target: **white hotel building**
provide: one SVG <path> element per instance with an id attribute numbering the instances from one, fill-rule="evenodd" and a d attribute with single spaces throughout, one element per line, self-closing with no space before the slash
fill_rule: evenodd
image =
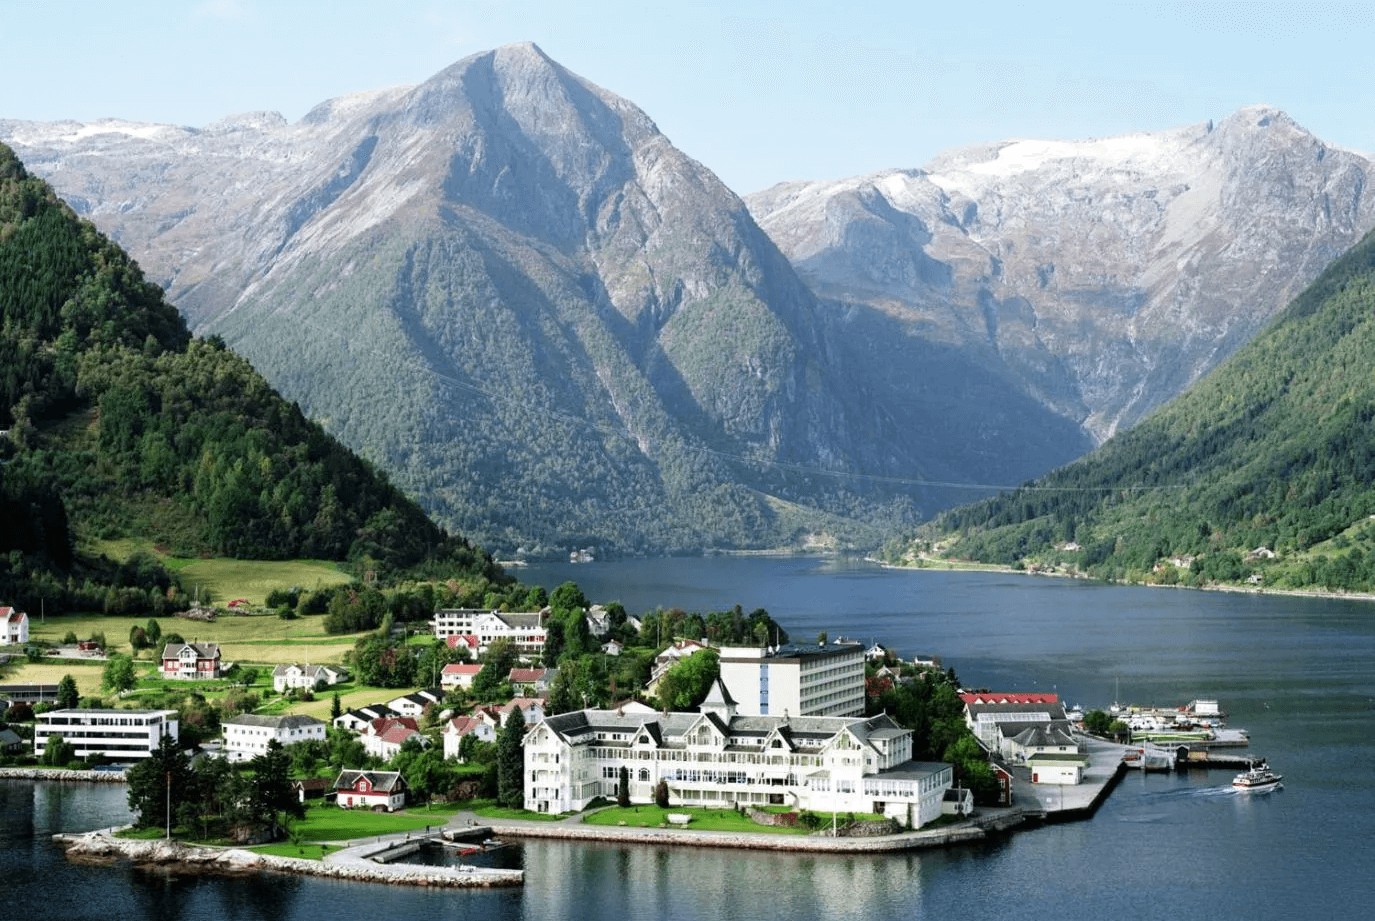
<path id="1" fill-rule="evenodd" d="M 178 720 L 176 710 L 70 709 L 60 709 L 37 715 L 34 738 L 35 756 L 41 759 L 45 752 L 49 738 L 59 736 L 74 747 L 78 758 L 100 753 L 118 762 L 146 758 L 157 748 L 163 735 L 170 735 L 174 741 L 178 738 Z"/>
<path id="2" fill-rule="evenodd" d="M 451 635 L 476 636 L 478 641 L 477 652 L 484 655 L 492 643 L 499 639 L 505 639 L 512 643 L 520 656 L 536 658 L 542 655 L 546 637 L 547 610 L 539 612 L 512 613 L 474 609 L 438 609 L 431 623 L 437 638 L 444 639 Z"/>
<path id="3" fill-rule="evenodd" d="M 720 679 L 736 702 L 740 713 L 784 716 L 861 716 L 865 710 L 865 649 L 860 644 L 788 645 L 765 649 L 750 647 L 721 647 L 719 651 Z"/>
<path id="4" fill-rule="evenodd" d="M 954 780 L 950 764 L 911 762 L 912 734 L 887 716 L 861 717 L 740 716 L 718 682 L 699 713 L 633 714 L 619 711 L 583 710 L 548 717 L 531 728 L 524 739 L 525 809 L 555 814 L 580 810 L 596 796 L 616 798 L 622 766 L 628 769 L 631 802 L 652 802 L 658 781 L 667 781 L 671 803 L 712 807 L 781 805 L 818 812 L 871 812 L 888 816 L 915 829 L 940 816 L 942 797 Z"/>

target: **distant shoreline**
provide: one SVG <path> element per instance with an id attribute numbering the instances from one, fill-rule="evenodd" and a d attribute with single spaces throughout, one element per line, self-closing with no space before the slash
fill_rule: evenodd
<path id="1" fill-rule="evenodd" d="M 907 565 L 890 563 L 870 557 L 865 557 L 882 568 L 903 571 L 983 572 L 1033 577 L 1056 578 L 1098 582 L 1105 585 L 1128 586 L 1210 592 L 1225 592 L 1246 594 L 1300 597 L 1327 600 L 1349 600 L 1375 603 L 1375 593 L 1338 592 L 1315 590 L 1269 588 L 1254 586 L 1212 584 L 1204 586 L 1195 586 L 1138 581 L 1105 580 L 1079 573 L 1057 572 L 1036 572 L 991 564 L 922 558 L 927 565 Z"/>

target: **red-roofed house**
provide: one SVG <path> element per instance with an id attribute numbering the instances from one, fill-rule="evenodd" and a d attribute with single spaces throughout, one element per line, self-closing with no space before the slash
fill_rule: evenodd
<path id="1" fill-rule="evenodd" d="M 161 677 L 166 679 L 205 680 L 223 677 L 220 648 L 217 643 L 193 643 L 167 643 L 161 658 Z"/>
<path id="2" fill-rule="evenodd" d="M 443 667 L 440 682 L 441 687 L 447 689 L 455 687 L 470 688 L 474 679 L 483 666 L 473 663 L 453 663 Z"/>
<path id="3" fill-rule="evenodd" d="M 394 757 L 400 750 L 402 745 L 411 738 L 417 738 L 422 746 L 428 747 L 428 740 L 419 730 L 415 719 L 406 717 L 386 718 L 373 720 L 360 738 L 365 750 L 370 754 L 388 760 Z"/>
<path id="4" fill-rule="evenodd" d="M 444 638 L 449 649 L 458 649 L 463 648 L 468 650 L 471 656 L 475 658 L 477 656 L 479 647 L 479 638 L 474 634 L 450 634 Z"/>
<path id="5" fill-rule="evenodd" d="M 0 607 L 0 626 L 3 630 L 0 634 L 0 645 L 23 645 L 29 642 L 29 622 L 27 614 L 12 607 Z"/>
<path id="6" fill-rule="evenodd" d="M 405 807 L 406 785 L 399 772 L 343 770 L 333 785 L 337 805 L 346 808 L 381 808 L 391 812 Z"/>
<path id="7" fill-rule="evenodd" d="M 514 692 L 519 695 L 526 696 L 533 695 L 536 685 L 546 676 L 546 668 L 521 668 L 517 667 L 511 669 L 508 676 L 508 680 Z"/>
<path id="8" fill-rule="evenodd" d="M 443 730 L 444 756 L 446 760 L 462 760 L 459 756 L 460 745 L 463 738 L 470 735 L 480 741 L 491 742 L 496 741 L 496 732 L 490 720 L 485 720 L 477 716 L 459 716 L 448 721 Z"/>

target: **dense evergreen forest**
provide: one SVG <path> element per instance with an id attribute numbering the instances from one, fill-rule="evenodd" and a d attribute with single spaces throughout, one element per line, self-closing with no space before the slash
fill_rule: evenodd
<path id="1" fill-rule="evenodd" d="M 1375 235 L 1371 235 L 1334 263 L 1254 341 L 1184 395 L 1090 455 L 1017 490 L 941 515 L 915 542 L 890 549 L 890 555 L 912 558 L 919 552 L 1019 566 L 1075 570 L 1104 578 L 1190 584 L 1249 583 L 1279 588 L 1375 592 L 1375 362 Z"/>
<path id="2" fill-rule="evenodd" d="M 485 553 L 439 528 L 382 476 L 278 396 L 250 366 L 216 340 L 194 340 L 177 312 L 127 255 L 59 201 L 45 183 L 28 175 L 11 150 L 0 147 L 0 430 L 0 598 L 23 607 L 36 607 L 41 596 L 50 610 L 102 608 L 114 590 L 165 598 L 174 579 L 150 559 L 123 566 L 79 549 L 99 540 L 134 536 L 180 556 L 216 555 L 253 559 L 315 558 L 349 562 L 360 570 L 508 581 Z"/>

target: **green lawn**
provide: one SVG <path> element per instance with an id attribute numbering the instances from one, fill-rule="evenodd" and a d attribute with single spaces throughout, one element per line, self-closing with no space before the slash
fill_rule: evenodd
<path id="1" fill-rule="evenodd" d="M 303 841 L 345 841 L 410 831 L 422 831 L 427 827 L 436 828 L 447 823 L 450 813 L 438 810 L 431 813 L 424 812 L 376 813 L 370 811 L 345 809 L 329 804 L 312 803 L 308 805 L 304 819 L 294 822 L 291 830 Z"/>
<path id="2" fill-rule="evenodd" d="M 256 853 L 285 857 L 306 859 L 319 861 L 329 854 L 342 849 L 340 845 L 335 845 L 307 843 L 296 845 L 287 842 L 267 845 L 254 846 L 247 849 Z"/>
<path id="3" fill-rule="evenodd" d="M 568 816 L 557 814 L 539 813 L 499 806 L 491 801 L 475 801 L 467 805 L 471 810 L 483 818 L 494 819 L 506 819 L 540 821 L 559 821 Z"/>
<path id="4" fill-rule="evenodd" d="M 654 805 L 640 805 L 628 807 L 614 807 L 598 811 L 584 818 L 584 824 L 603 826 L 617 826 L 657 828 L 662 825 L 672 828 L 667 819 L 667 813 L 692 815 L 692 820 L 686 829 L 742 833 L 767 833 L 787 835 L 808 835 L 811 831 L 804 827 L 766 826 L 755 823 L 746 816 L 729 809 L 710 809 L 699 807 L 672 807 L 664 809 Z M 825 823 L 829 824 L 831 816 L 827 813 L 822 815 Z"/>

